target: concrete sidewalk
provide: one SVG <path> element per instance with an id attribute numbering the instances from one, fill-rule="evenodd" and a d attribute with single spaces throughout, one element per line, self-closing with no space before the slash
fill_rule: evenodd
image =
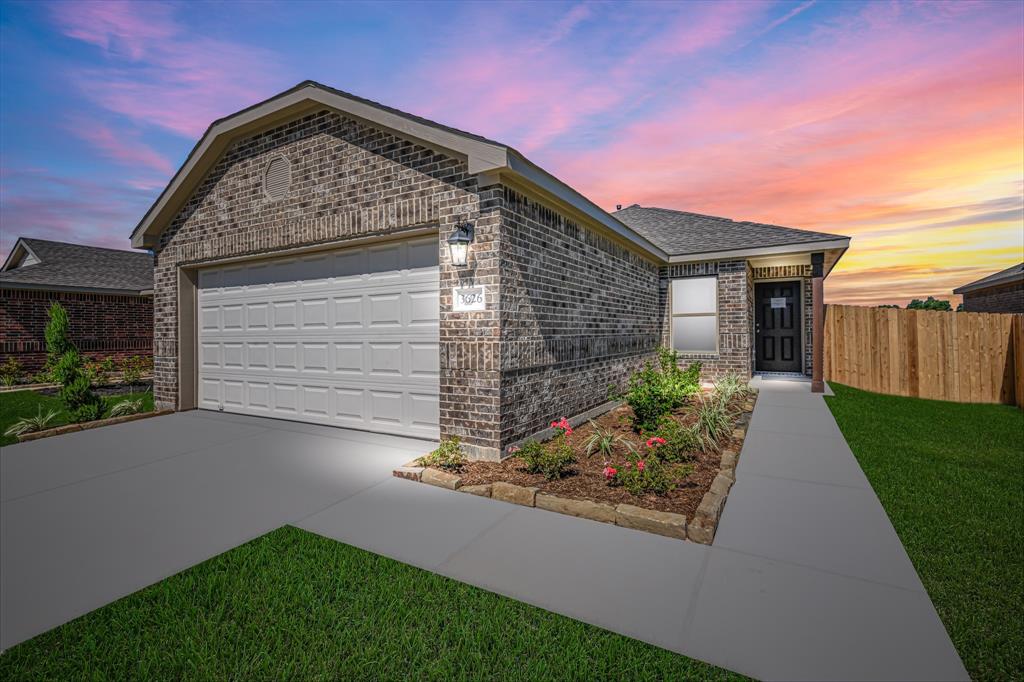
<path id="1" fill-rule="evenodd" d="M 888 519 L 821 397 L 812 395 L 804 382 L 764 381 L 715 542 L 711 547 L 457 493 L 399 479 L 386 480 L 296 524 L 302 528 L 733 670 L 761 679 L 814 680 L 965 680 L 967 674 Z"/>

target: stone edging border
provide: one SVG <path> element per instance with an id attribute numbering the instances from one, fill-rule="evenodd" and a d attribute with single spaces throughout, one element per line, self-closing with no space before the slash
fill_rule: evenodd
<path id="1" fill-rule="evenodd" d="M 705 494 L 693 518 L 687 523 L 686 515 L 647 509 L 623 503 L 617 505 L 560 497 L 539 491 L 537 487 L 525 487 L 503 482 L 465 486 L 461 485 L 461 477 L 456 474 L 433 468 L 417 466 L 415 460 L 393 470 L 394 476 L 466 493 L 597 521 L 708 545 L 712 543 L 724 505 L 735 479 L 735 470 L 757 398 L 757 392 L 754 388 L 747 399 L 733 432 L 733 438 L 740 443 L 734 448 L 728 448 L 722 451 L 720 471 Z"/>
<path id="2" fill-rule="evenodd" d="M 9 386 L 0 386 L 0 394 L 28 390 L 35 391 L 56 388 L 60 388 L 62 384 L 56 383 L 38 383 L 36 384 L 16 384 Z M 119 386 L 125 385 L 123 381 L 119 379 L 110 383 L 101 385 L 104 387 Z M 152 381 L 154 377 L 151 375 L 141 375 L 139 381 Z"/>
<path id="3" fill-rule="evenodd" d="M 174 409 L 163 409 L 117 417 L 73 424 L 69 424 L 41 431 L 18 435 L 18 443 L 85 430 L 158 416 L 162 416 L 174 413 Z"/>

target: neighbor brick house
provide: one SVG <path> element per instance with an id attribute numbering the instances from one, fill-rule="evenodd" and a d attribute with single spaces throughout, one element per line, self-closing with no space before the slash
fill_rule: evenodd
<path id="1" fill-rule="evenodd" d="M 459 436 L 475 457 L 496 458 L 512 444 L 545 428 L 553 417 L 581 415 L 606 403 L 609 384 L 620 386 L 664 344 L 680 348 L 685 362 L 701 359 L 708 379 L 730 370 L 746 376 L 760 370 L 815 374 L 820 388 L 820 363 L 813 360 L 812 320 L 820 320 L 822 281 L 849 245 L 845 237 L 635 206 L 613 213 L 605 211 L 510 147 L 307 81 L 280 95 L 214 123 L 132 234 L 133 245 L 155 252 L 155 398 L 163 406 L 222 410 L 426 437 Z M 455 261 L 468 241 L 466 264 Z"/>
<path id="2" fill-rule="evenodd" d="M 963 295 L 963 310 L 969 312 L 1006 313 L 1024 313 L 1024 262 L 957 288 L 953 293 Z"/>
<path id="3" fill-rule="evenodd" d="M 28 238 L 19 238 L 0 269 L 0 363 L 14 356 L 29 373 L 41 369 L 46 361 L 45 329 L 48 320 L 47 311 L 53 302 L 59 302 L 69 313 L 71 339 L 85 357 L 97 359 L 111 357 L 117 360 L 134 355 L 149 357 L 152 353 L 153 325 L 153 259 L 151 254 Z"/>

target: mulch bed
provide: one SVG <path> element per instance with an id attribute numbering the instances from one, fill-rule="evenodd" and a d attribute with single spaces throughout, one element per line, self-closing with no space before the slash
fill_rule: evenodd
<path id="1" fill-rule="evenodd" d="M 492 483 L 501 481 L 527 487 L 537 487 L 539 491 L 567 498 L 587 500 L 615 505 L 623 503 L 656 510 L 682 514 L 691 519 L 720 469 L 721 452 L 706 453 L 694 452 L 688 462 L 693 468 L 692 472 L 681 479 L 677 488 L 664 495 L 650 494 L 635 496 L 620 487 L 609 487 L 603 473 L 605 461 L 598 453 L 588 458 L 585 451 L 586 442 L 594 428 L 588 423 L 576 428 L 568 438 L 578 458 L 572 472 L 560 479 L 548 481 L 541 475 L 527 473 L 521 460 L 514 455 L 500 462 L 472 461 L 459 472 L 462 486 Z M 645 440 L 632 430 L 632 410 L 627 406 L 620 406 L 594 420 L 601 429 L 613 429 L 617 434 L 632 442 L 638 452 L 646 451 Z M 610 461 L 611 466 L 621 469 L 628 461 L 625 447 L 620 445 Z M 683 406 L 671 416 L 685 424 L 694 420 L 688 406 Z M 722 449 L 736 445 L 730 437 L 719 444 Z M 738 414 L 742 400 L 736 408 Z"/>
<path id="2" fill-rule="evenodd" d="M 93 390 L 97 395 L 104 396 L 118 396 L 130 393 L 137 393 L 141 395 L 152 390 L 152 380 L 143 380 L 131 385 L 122 383 L 99 386 L 94 386 Z M 59 396 L 60 386 L 42 389 L 37 391 L 40 395 L 49 396 Z"/>

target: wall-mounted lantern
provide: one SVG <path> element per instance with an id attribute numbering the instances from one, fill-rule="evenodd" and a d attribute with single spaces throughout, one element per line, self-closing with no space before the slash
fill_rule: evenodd
<path id="1" fill-rule="evenodd" d="M 474 238 L 474 225 L 468 221 L 457 224 L 454 231 L 447 241 L 449 246 L 452 264 L 456 267 L 464 267 L 467 265 L 469 246 L 472 242 Z"/>

